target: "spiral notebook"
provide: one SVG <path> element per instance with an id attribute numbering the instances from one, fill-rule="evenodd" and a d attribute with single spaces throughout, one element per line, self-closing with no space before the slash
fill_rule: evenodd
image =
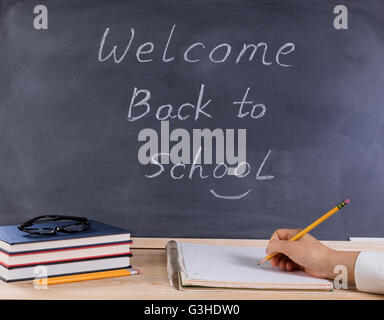
<path id="1" fill-rule="evenodd" d="M 177 267 L 177 275 L 180 289 L 209 288 L 236 289 L 264 289 L 287 290 L 325 290 L 329 291 L 333 289 L 333 285 L 331 281 L 312 277 L 302 271 L 286 272 L 271 267 L 268 262 L 259 267 L 257 264 L 265 255 L 265 248 L 261 247 L 220 246 L 186 243 L 178 243 L 174 250 L 177 254 L 177 258 L 173 260 Z M 172 268 L 168 260 L 168 272 Z M 171 252 L 168 246 L 167 253 Z"/>

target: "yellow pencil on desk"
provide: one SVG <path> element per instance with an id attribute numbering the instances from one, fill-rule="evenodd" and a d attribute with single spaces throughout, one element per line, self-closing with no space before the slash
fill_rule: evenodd
<path id="1" fill-rule="evenodd" d="M 33 284 L 40 286 L 45 284 L 48 285 L 60 284 L 67 283 L 84 281 L 100 279 L 116 277 L 127 276 L 137 274 L 139 274 L 139 271 L 134 269 L 117 269 L 119 270 L 114 270 L 95 272 L 80 274 L 64 276 L 45 278 L 35 279 Z"/>
<path id="2" fill-rule="evenodd" d="M 295 241 L 299 239 L 307 233 L 309 232 L 321 223 L 350 203 L 350 199 L 346 199 L 340 203 L 328 212 L 297 234 L 290 239 L 288 240 L 291 241 Z M 258 264 L 259 265 L 260 265 L 269 260 L 273 257 L 279 253 L 277 252 L 275 253 L 267 256 L 261 260 Z"/>

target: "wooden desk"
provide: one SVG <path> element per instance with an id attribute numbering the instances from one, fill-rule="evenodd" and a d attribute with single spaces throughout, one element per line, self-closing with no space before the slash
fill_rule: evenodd
<path id="1" fill-rule="evenodd" d="M 141 275 L 98 280 L 49 286 L 47 290 L 42 289 L 38 290 L 34 288 L 31 281 L 11 283 L 0 282 L 0 299 L 141 299 L 145 300 L 156 299 L 261 299 L 384 299 L 384 296 L 358 292 L 354 290 L 336 290 L 332 292 L 307 292 L 243 291 L 230 292 L 226 291 L 178 291 L 172 288 L 169 283 L 166 270 L 166 259 L 164 247 L 169 239 L 134 238 L 132 265 L 141 271 Z M 384 243 L 359 243 L 328 241 L 323 242 L 327 245 L 338 250 L 373 250 L 384 251 Z M 231 240 L 209 239 L 177 239 L 191 242 L 221 245 L 258 246 L 266 246 L 268 240 Z"/>

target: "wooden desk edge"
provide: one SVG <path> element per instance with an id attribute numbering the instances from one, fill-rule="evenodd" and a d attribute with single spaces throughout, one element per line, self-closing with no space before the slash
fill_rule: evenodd
<path id="1" fill-rule="evenodd" d="M 131 246 L 134 249 L 164 249 L 169 240 L 173 240 L 193 243 L 202 244 L 234 246 L 267 246 L 269 240 L 261 239 L 228 239 L 194 238 L 148 238 L 132 237 L 133 243 Z M 365 250 L 380 251 L 384 251 L 384 242 L 362 242 L 340 241 L 320 241 L 324 244 L 337 250 L 360 251 Z"/>

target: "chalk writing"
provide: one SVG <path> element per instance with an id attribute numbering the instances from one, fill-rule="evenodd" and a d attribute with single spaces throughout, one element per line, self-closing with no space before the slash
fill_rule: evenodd
<path id="1" fill-rule="evenodd" d="M 205 84 L 201 83 L 200 88 L 195 97 L 188 97 L 183 101 L 155 105 L 152 90 L 145 87 L 133 87 L 128 106 L 127 120 L 131 122 L 142 121 L 151 116 L 160 122 L 160 131 L 153 128 L 144 128 L 138 132 L 138 142 L 142 143 L 138 150 L 138 160 L 141 165 L 150 166 L 151 173 L 144 175 L 148 179 L 159 178 L 167 173 L 173 181 L 199 179 L 206 181 L 214 181 L 209 179 L 243 179 L 252 175 L 256 181 L 266 181 L 274 179 L 274 175 L 263 173 L 272 151 L 268 150 L 254 174 L 246 153 L 247 129 L 215 128 L 217 129 L 197 128 L 188 130 L 181 127 L 170 129 L 170 124 L 175 122 L 182 123 L 190 121 L 197 124 L 201 119 L 215 121 L 214 109 L 215 99 L 208 94 Z M 200 63 L 218 65 L 228 63 L 252 63 L 267 67 L 274 65 L 283 69 L 294 67 L 290 56 L 295 52 L 295 44 L 288 41 L 277 46 L 262 41 L 254 42 L 250 39 L 246 39 L 240 48 L 235 49 L 230 41 L 218 43 L 207 43 L 203 41 L 183 42 L 183 47 L 176 49 L 177 27 L 174 23 L 170 29 L 165 42 L 161 43 L 141 39 L 141 32 L 131 27 L 126 38 L 118 40 L 111 36 L 112 30 L 106 26 L 99 45 L 98 61 L 119 64 L 123 62 L 144 64 L 151 63 L 186 63 L 196 65 Z M 237 98 L 228 103 L 236 108 L 227 108 L 238 121 L 247 118 L 256 122 L 265 117 L 268 109 L 265 103 L 257 100 L 257 91 L 251 91 L 251 87 L 246 87 L 239 99 Z M 252 187 L 236 195 L 227 188 L 224 195 L 210 187 L 209 192 L 216 198 L 228 200 L 241 200 L 252 192 Z"/>
<path id="2" fill-rule="evenodd" d="M 233 62 L 237 64 L 244 62 L 255 62 L 265 66 L 270 66 L 274 64 L 284 68 L 292 67 L 292 64 L 282 61 L 283 57 L 292 54 L 295 50 L 295 45 L 291 42 L 284 43 L 276 50 L 269 49 L 267 42 L 247 43 L 243 43 L 242 49 L 235 53 L 230 43 L 220 43 L 215 45 L 207 44 L 200 42 L 194 42 L 181 49 L 181 61 L 188 63 L 197 63 L 201 61 L 207 61 L 214 64 Z M 171 43 L 175 33 L 176 25 L 172 25 L 167 40 L 164 44 L 159 46 L 151 41 L 142 42 L 136 38 L 136 33 L 134 28 L 130 28 L 130 36 L 126 39 L 122 39 L 120 44 L 108 44 L 108 38 L 111 31 L 109 27 L 106 28 L 102 36 L 99 47 L 98 59 L 101 63 L 112 59 L 113 62 L 118 64 L 122 62 L 126 59 L 129 52 L 133 50 L 133 59 L 140 63 L 147 63 L 154 62 L 158 56 L 157 51 L 162 51 L 161 58 L 156 61 L 164 63 L 175 62 L 175 54 L 169 54 Z M 262 51 L 261 58 L 255 59 L 257 51 Z"/>

